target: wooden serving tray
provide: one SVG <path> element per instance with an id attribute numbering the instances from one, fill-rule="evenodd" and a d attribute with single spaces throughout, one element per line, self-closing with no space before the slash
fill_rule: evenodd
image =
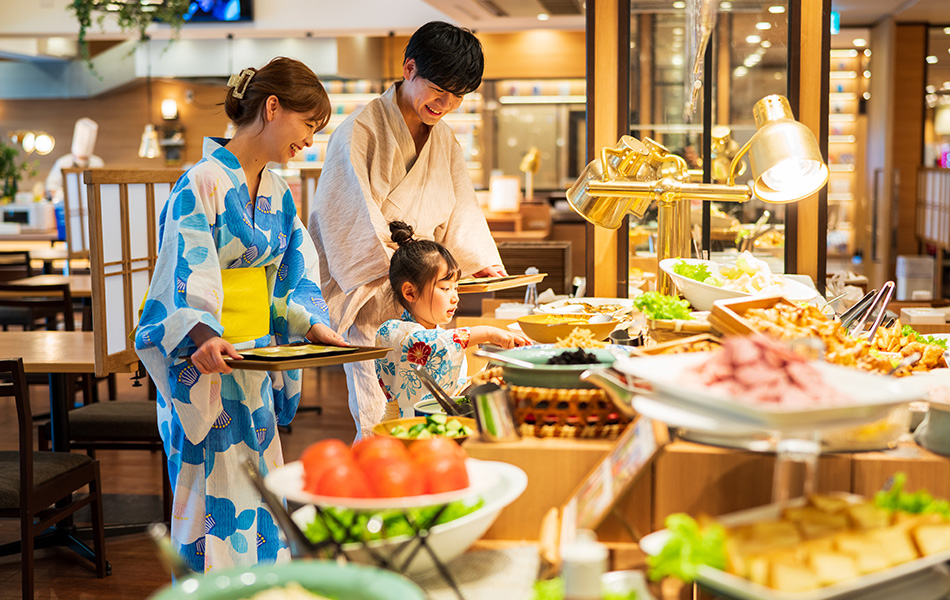
<path id="1" fill-rule="evenodd" d="M 357 350 L 339 354 L 306 356 L 297 358 L 272 359 L 262 359 L 246 358 L 239 360 L 225 358 L 225 362 L 233 369 L 240 370 L 283 371 L 298 369 L 327 366 L 367 360 L 373 360 L 384 356 L 393 348 L 385 347 L 369 347 L 357 346 Z"/>
<path id="2" fill-rule="evenodd" d="M 708 320 L 713 331 L 723 335 L 747 335 L 757 331 L 744 317 L 747 310 L 754 308 L 767 309 L 783 303 L 790 306 L 794 305 L 779 294 L 752 298 L 740 298 L 714 301 Z"/>
<path id="3" fill-rule="evenodd" d="M 458 293 L 481 293 L 507 289 L 540 282 L 546 277 L 547 273 L 539 273 L 532 275 L 519 275 L 489 278 L 467 279 L 459 280 Z"/>
<path id="4" fill-rule="evenodd" d="M 672 349 L 682 346 L 687 346 L 699 342 L 708 342 L 714 344 L 721 344 L 721 339 L 709 333 L 705 333 L 676 339 L 646 347 L 635 347 L 631 349 L 631 354 L 638 356 L 646 356 L 661 355 Z"/>
<path id="5" fill-rule="evenodd" d="M 711 332 L 711 325 L 709 321 L 697 319 L 696 320 L 668 319 L 660 320 L 648 319 L 647 324 L 650 336 L 657 342 L 664 342 Z"/>

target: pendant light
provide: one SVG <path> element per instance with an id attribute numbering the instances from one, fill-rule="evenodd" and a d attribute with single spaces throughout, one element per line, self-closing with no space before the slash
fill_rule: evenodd
<path id="1" fill-rule="evenodd" d="M 151 123 L 152 93 L 151 70 L 151 48 L 149 44 L 149 38 L 145 37 L 142 42 L 146 44 L 147 58 L 147 78 L 146 82 L 147 96 L 147 118 L 149 122 L 145 126 L 142 134 L 138 153 L 139 157 L 151 159 L 157 157 L 160 152 L 159 142 L 155 126 Z"/>

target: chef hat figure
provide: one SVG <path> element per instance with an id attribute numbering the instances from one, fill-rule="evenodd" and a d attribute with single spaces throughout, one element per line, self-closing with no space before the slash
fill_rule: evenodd
<path id="1" fill-rule="evenodd" d="M 83 167 L 88 166 L 89 159 L 93 154 L 97 137 L 98 127 L 97 122 L 89 118 L 84 117 L 76 121 L 72 141 L 71 152 L 77 166 Z"/>

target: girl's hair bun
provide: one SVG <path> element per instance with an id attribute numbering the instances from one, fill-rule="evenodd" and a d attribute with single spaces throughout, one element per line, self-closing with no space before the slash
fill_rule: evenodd
<path id="1" fill-rule="evenodd" d="M 392 241 L 401 247 L 413 241 L 413 228 L 404 222 L 400 221 L 391 221 L 389 225 Z"/>

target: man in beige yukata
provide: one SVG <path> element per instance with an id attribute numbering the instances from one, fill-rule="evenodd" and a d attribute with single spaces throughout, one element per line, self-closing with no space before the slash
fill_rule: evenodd
<path id="1" fill-rule="evenodd" d="M 405 49 L 403 80 L 345 120 L 331 135 L 309 222 L 309 230 L 320 256 L 321 289 L 328 305 L 332 326 L 354 345 L 374 345 L 377 328 L 387 320 L 401 316 L 388 285 L 389 260 L 395 250 L 387 223 L 398 219 L 412 225 L 416 237 L 435 240 L 450 249 L 465 276 L 487 277 L 506 274 L 496 247 L 477 201 L 460 145 L 442 117 L 460 106 L 464 95 L 476 89 L 481 83 L 484 61 L 480 43 L 470 31 L 442 22 L 429 22 L 414 33 Z M 371 361 L 345 364 L 349 406 L 357 426 L 357 438 L 369 432 L 384 416 L 386 401 Z"/>

